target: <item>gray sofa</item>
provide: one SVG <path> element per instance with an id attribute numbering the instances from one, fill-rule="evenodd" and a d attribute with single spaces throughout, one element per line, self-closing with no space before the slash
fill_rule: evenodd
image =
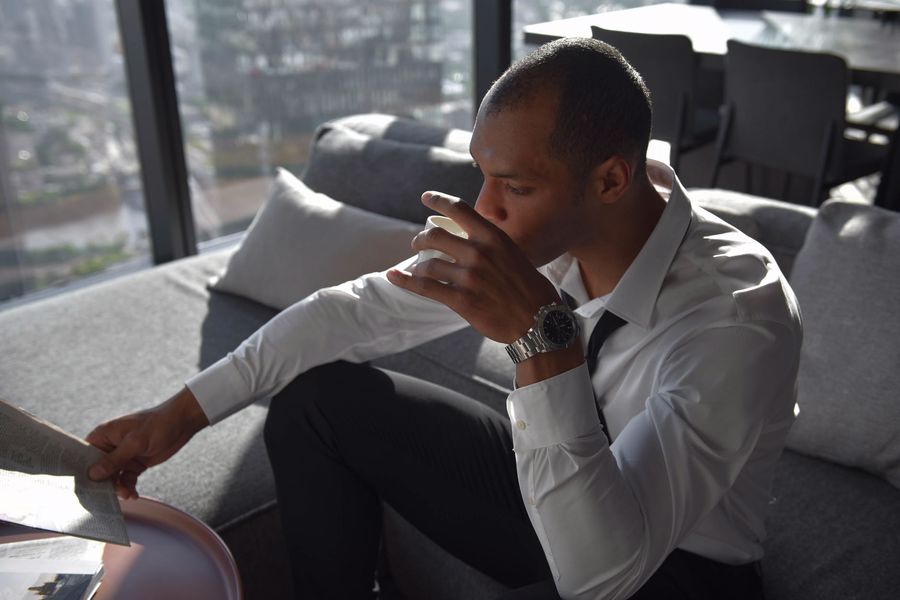
<path id="1" fill-rule="evenodd" d="M 214 362 L 275 314 L 275 309 L 208 288 L 208 280 L 223 269 L 233 246 L 0 312 L 0 396 L 83 436 L 102 419 L 157 403 L 176 391 L 191 374 Z M 876 474 L 787 449 L 777 468 L 763 565 L 768 599 L 896 598 L 900 591 L 900 491 Z M 290 597 L 290 585 L 273 485 L 261 435 L 268 404 L 261 401 L 200 434 L 178 455 L 143 476 L 140 493 L 168 502 L 196 516 L 216 529 L 231 549 L 240 568 L 247 599 Z M 437 188 L 473 200 L 480 185 L 480 174 L 458 155 L 466 153 L 468 135 L 380 115 L 360 115 L 325 124 L 318 132 L 304 180 L 311 188 L 355 206 L 421 223 L 427 214 L 417 201 L 421 190 Z M 448 555 L 385 506 L 385 536 L 382 557 L 384 596 L 413 599 L 477 599 L 494 597 L 503 586 Z M 501 347 L 466 330 L 407 352 L 379 360 L 378 365 L 427 378 L 477 398 L 503 414 L 513 371 Z M 697 190 L 694 195 L 701 204 L 763 242 L 786 272 L 804 258 L 804 242 L 817 210 L 720 190 Z M 890 348 L 860 346 L 852 351 L 900 357 L 900 338 Z M 885 295 L 899 293 L 896 272 L 885 279 Z M 843 377 L 853 385 L 854 374 L 849 367 Z M 894 405 L 900 402 L 894 389 L 887 402 Z M 898 439 L 900 423 L 889 424 Z M 807 321 L 807 335 L 818 324 Z M 859 318 L 880 319 L 863 311 Z M 885 325 L 874 321 L 867 324 L 874 329 Z"/>

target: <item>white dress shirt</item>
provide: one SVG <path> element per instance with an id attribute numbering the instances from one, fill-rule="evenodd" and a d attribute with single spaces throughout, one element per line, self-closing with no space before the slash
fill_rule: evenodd
<path id="1" fill-rule="evenodd" d="M 567 254 L 540 269 L 548 279 L 578 301 L 584 341 L 605 309 L 628 321 L 604 342 L 592 380 L 585 364 L 549 379 L 516 389 L 507 400 L 521 494 L 562 598 L 626 598 L 638 590 L 675 547 L 730 564 L 748 563 L 762 557 L 763 524 L 775 466 L 792 422 L 801 333 L 798 303 L 768 250 L 703 209 L 693 206 L 670 167 L 648 160 L 650 178 L 668 202 L 653 233 L 610 295 L 588 300 L 576 261 Z M 306 369 L 339 359 L 362 361 L 401 351 L 464 327 L 466 323 L 446 307 L 391 285 L 380 272 L 316 293 L 283 311 L 226 357 L 186 382 L 212 423 L 252 402 L 275 394 Z M 610 447 L 597 418 L 594 395 L 601 402 L 613 442 Z"/>

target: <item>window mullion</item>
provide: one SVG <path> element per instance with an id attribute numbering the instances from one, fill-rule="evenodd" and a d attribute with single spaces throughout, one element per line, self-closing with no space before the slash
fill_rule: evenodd
<path id="1" fill-rule="evenodd" d="M 511 31 L 512 25 L 512 0 L 472 0 L 474 7 L 474 54 L 475 90 L 474 106 L 476 110 L 485 94 L 493 83 L 511 63 L 512 55 Z"/>
<path id="2" fill-rule="evenodd" d="M 115 0 L 132 107 L 136 143 L 141 166 L 141 173 L 154 262 L 158 264 L 194 254 L 197 250 L 180 119 L 164 0 Z"/>

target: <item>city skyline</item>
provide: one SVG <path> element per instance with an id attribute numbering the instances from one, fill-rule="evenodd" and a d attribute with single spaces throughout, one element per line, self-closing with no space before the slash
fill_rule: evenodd
<path id="1" fill-rule="evenodd" d="M 315 126 L 334 117 L 361 112 L 382 112 L 407 116 L 451 127 L 470 128 L 474 111 L 472 84 L 472 6 L 470 0 L 381 0 L 369 4 L 346 0 L 198 0 L 166 3 L 172 55 L 198 241 L 245 229 L 266 194 L 268 180 L 277 165 L 299 172 L 305 162 Z M 0 1 L 0 301 L 71 282 L 119 265 L 147 266 L 150 260 L 147 224 L 122 49 L 113 4 L 84 0 Z M 514 2 L 514 34 L 526 23 L 647 2 L 519 1 Z M 524 53 L 519 35 L 514 35 L 516 55 Z"/>

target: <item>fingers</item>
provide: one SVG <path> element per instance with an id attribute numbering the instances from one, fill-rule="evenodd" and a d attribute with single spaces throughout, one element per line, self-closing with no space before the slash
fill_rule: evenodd
<path id="1" fill-rule="evenodd" d="M 105 425 L 101 425 L 90 433 L 86 439 L 89 443 L 109 454 L 90 467 L 87 475 L 94 480 L 101 480 L 112 477 L 116 494 L 124 500 L 139 498 L 136 488 L 138 477 L 147 467 L 133 457 L 129 458 L 122 452 L 117 453 L 117 446 L 109 437 L 116 434 L 115 430 Z M 139 446 L 133 439 L 129 444 L 135 448 Z"/>
<path id="2" fill-rule="evenodd" d="M 472 276 L 470 270 L 459 263 L 450 262 L 442 258 L 433 258 L 424 261 L 415 263 L 409 268 L 409 272 L 412 276 L 427 278 L 446 284 L 452 284 L 458 286 L 467 283 Z"/>
<path id="3" fill-rule="evenodd" d="M 90 433 L 85 439 L 89 444 L 105 452 L 110 452 L 115 446 L 109 439 L 104 437 L 100 437 L 93 432 Z"/>
<path id="4" fill-rule="evenodd" d="M 138 479 L 141 473 L 146 470 L 146 466 L 136 460 L 130 460 L 123 466 L 121 470 L 114 470 L 104 477 L 100 477 L 99 480 L 111 476 L 116 494 L 124 500 L 140 498 L 136 488 Z M 91 469 L 89 476 L 94 479 L 93 472 Z M 101 464 L 101 468 L 105 468 Z"/>
<path id="5" fill-rule="evenodd" d="M 92 480 L 102 480 L 122 470 L 137 457 L 145 453 L 147 449 L 147 442 L 145 438 L 135 433 L 130 433 L 123 438 L 120 444 L 89 468 L 88 475 Z"/>
<path id="6" fill-rule="evenodd" d="M 459 198 L 451 196 L 435 191 L 428 191 L 423 194 L 422 199 L 423 204 L 456 222 L 469 235 L 470 239 L 486 237 L 496 235 L 498 228 L 476 212 L 474 208 Z"/>
<path id="7" fill-rule="evenodd" d="M 388 281 L 399 287 L 416 294 L 444 304 L 452 309 L 457 303 L 460 293 L 453 287 L 433 278 L 395 269 L 389 269 L 386 274 Z M 437 259 L 432 259 L 421 264 L 436 262 L 442 262 L 453 268 L 451 263 Z"/>
<path id="8" fill-rule="evenodd" d="M 139 474 L 132 471 L 124 471 L 115 482 L 115 491 L 119 497 L 126 500 L 139 498 L 136 488 L 137 480 Z"/>
<path id="9" fill-rule="evenodd" d="M 452 257 L 458 261 L 473 258 L 475 248 L 473 244 L 467 240 L 451 233 L 439 227 L 433 227 L 417 234 L 413 239 L 411 243 L 411 248 L 417 251 L 428 250 L 437 250 Z"/>
<path id="10" fill-rule="evenodd" d="M 143 413 L 133 413 L 118 417 L 103 423 L 94 428 L 85 438 L 88 443 L 106 452 L 110 451 L 120 444 L 123 438 L 131 431 L 138 427 L 143 419 Z"/>
<path id="11" fill-rule="evenodd" d="M 111 422 L 102 424 L 94 429 L 85 437 L 85 441 L 94 446 L 106 452 L 110 451 L 115 447 L 115 443 L 111 440 L 112 430 Z"/>

